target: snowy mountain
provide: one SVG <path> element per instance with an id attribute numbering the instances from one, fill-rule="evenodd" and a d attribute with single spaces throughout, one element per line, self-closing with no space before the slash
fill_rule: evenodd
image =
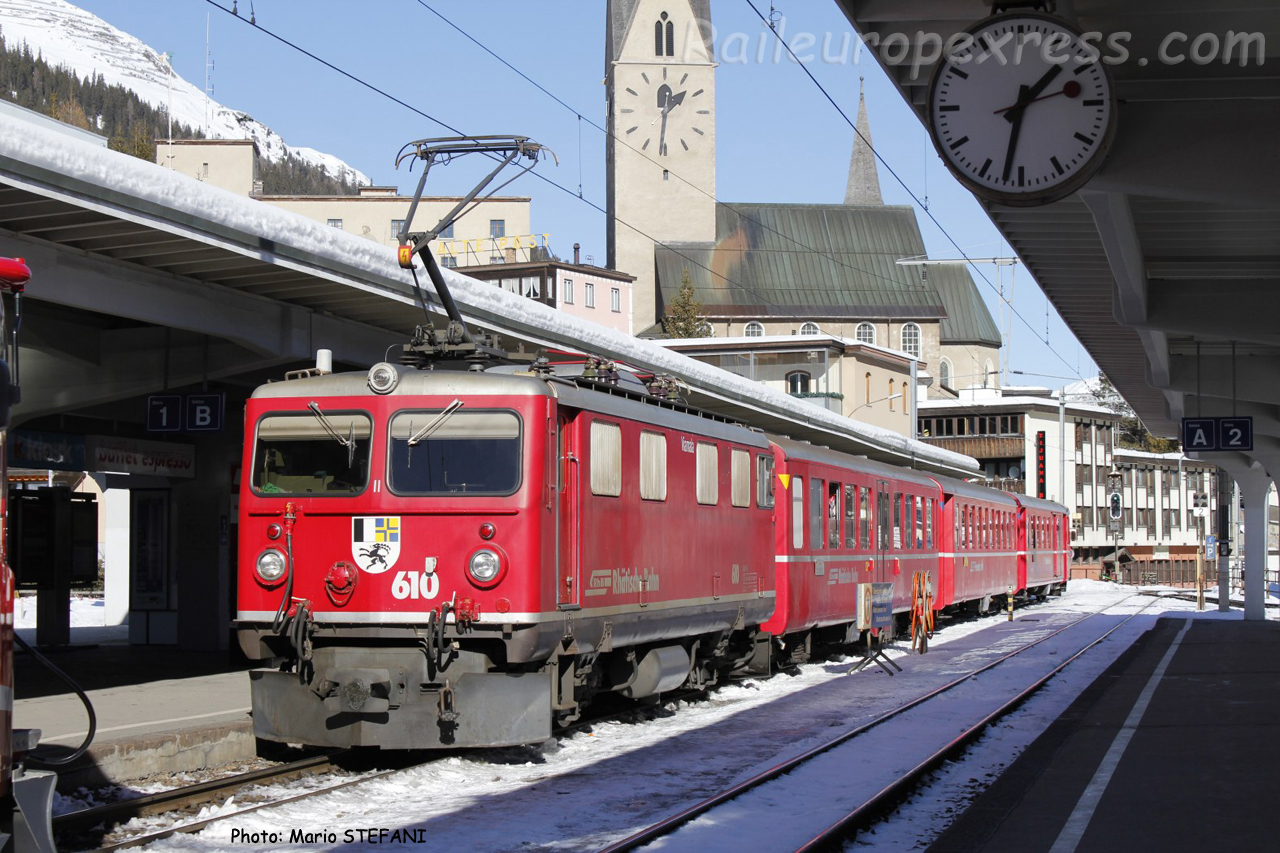
<path id="1" fill-rule="evenodd" d="M 224 139 L 254 138 L 264 159 L 277 163 L 290 155 L 321 168 L 332 178 L 363 185 L 372 183 L 368 177 L 336 157 L 308 148 L 290 146 L 267 126 L 244 113 L 223 106 L 206 97 L 203 90 L 174 74 L 170 81 L 170 70 L 163 57 L 146 44 L 95 16 L 63 0 L 0 0 L 0 29 L 10 49 L 24 42 L 53 66 L 66 66 L 82 77 L 101 74 L 107 84 L 118 84 L 135 92 L 141 99 L 163 111 L 171 102 L 173 119 L 196 129 L 206 128 L 208 137 Z"/>

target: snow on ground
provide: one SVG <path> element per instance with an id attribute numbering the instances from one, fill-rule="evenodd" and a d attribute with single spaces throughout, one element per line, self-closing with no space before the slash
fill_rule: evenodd
<path id="1" fill-rule="evenodd" d="M 70 608 L 70 644 L 79 645 L 128 642 L 128 625 L 105 626 L 105 602 L 99 598 L 72 596 Z M 18 596 L 15 602 L 15 625 L 18 635 L 29 644 L 36 644 L 37 598 L 33 595 Z"/>
<path id="2" fill-rule="evenodd" d="M 891 679 L 873 667 L 853 677 L 845 675 L 853 659 L 829 660 L 800 667 L 796 674 L 735 682 L 703 700 L 673 702 L 535 746 L 447 755 L 415 768 L 327 795 L 244 815 L 192 835 L 178 835 L 152 845 L 155 850 L 214 851 L 239 849 L 311 850 L 316 841 L 289 841 L 291 831 L 336 833 L 337 844 L 356 838 L 350 849 L 392 850 L 419 847 L 410 839 L 359 842 L 357 829 L 422 830 L 428 837 L 464 839 L 467 850 L 596 849 L 924 692 L 975 664 L 1108 604 L 1111 623 L 1153 601 L 1129 588 L 1098 582 L 1072 582 L 1065 597 L 1019 609 L 1012 625 L 1000 617 L 943 624 L 925 657 L 896 648 L 889 652 L 907 671 Z M 995 773 L 1041 732 L 1068 703 L 1164 613 L 1194 613 L 1193 602 L 1161 599 L 1053 681 L 1053 687 L 973 748 L 973 754 L 989 754 L 985 773 Z M 924 843 L 946 824 L 926 817 L 958 812 L 972 792 L 964 785 L 974 773 L 966 764 L 958 782 L 936 785 L 898 829 L 884 828 L 870 839 L 885 850 Z M 281 834 L 254 844 L 230 838 L 233 830 Z M 297 791 L 294 785 L 281 785 L 269 792 L 282 798 Z M 160 820 L 135 821 L 137 831 L 159 828 Z M 236 811 L 234 802 L 208 809 L 207 814 Z M 744 848 L 754 839 L 737 839 Z"/>

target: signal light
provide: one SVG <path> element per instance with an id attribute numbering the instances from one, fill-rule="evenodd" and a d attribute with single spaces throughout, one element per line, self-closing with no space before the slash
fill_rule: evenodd
<path id="1" fill-rule="evenodd" d="M 1122 517 L 1122 496 L 1118 493 L 1112 493 L 1110 496 L 1110 504 L 1109 515 L 1112 520 L 1120 520 Z"/>

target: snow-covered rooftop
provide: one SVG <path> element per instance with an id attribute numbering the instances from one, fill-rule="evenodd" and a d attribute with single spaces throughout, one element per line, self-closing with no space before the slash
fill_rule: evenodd
<path id="1" fill-rule="evenodd" d="M 907 352 L 830 334 L 816 335 L 778 335 L 656 339 L 651 340 L 657 345 L 675 349 L 686 347 L 716 347 L 767 346 L 791 344 L 804 349 L 826 348 L 835 346 L 846 347 L 858 347 L 908 361 L 917 360 L 915 356 Z"/>

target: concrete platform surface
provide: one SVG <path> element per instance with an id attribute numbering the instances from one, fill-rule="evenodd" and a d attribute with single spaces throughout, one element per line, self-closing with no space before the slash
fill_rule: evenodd
<path id="1" fill-rule="evenodd" d="M 990 786 L 929 849 L 933 851 L 1015 851 L 1019 853 L 1089 851 L 1275 849 L 1276 768 L 1280 763 L 1280 623 L 1166 618 L 1134 645 Z"/>
<path id="2" fill-rule="evenodd" d="M 97 714 L 97 732 L 91 751 L 72 768 L 60 771 L 60 790 L 138 779 L 155 774 L 198 770 L 254 757 L 255 745 L 250 718 L 249 664 L 219 652 L 183 652 L 172 648 L 108 644 L 43 652 L 86 690 Z M 15 727 L 42 729 L 41 745 L 66 753 L 80 744 L 87 730 L 87 717 L 82 702 L 73 691 L 24 653 L 15 654 Z"/>

